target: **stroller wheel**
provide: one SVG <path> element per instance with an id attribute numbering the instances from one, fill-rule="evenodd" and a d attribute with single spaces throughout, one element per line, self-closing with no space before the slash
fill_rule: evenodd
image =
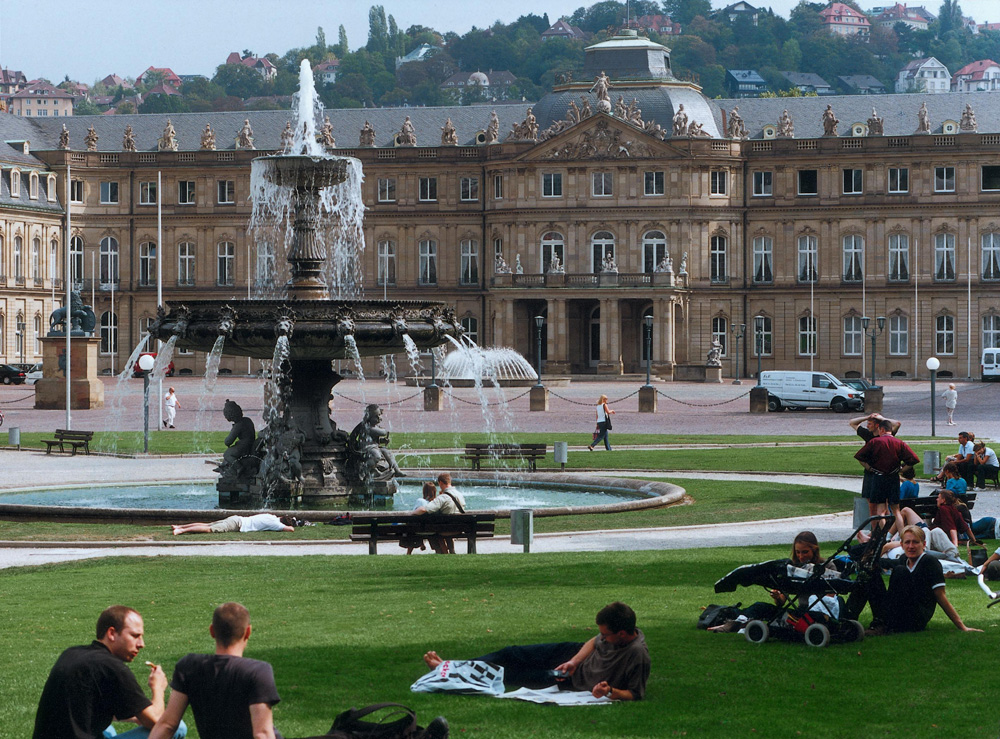
<path id="1" fill-rule="evenodd" d="M 818 623 L 812 623 L 806 630 L 804 636 L 805 643 L 810 646 L 819 648 L 824 647 L 830 642 L 830 633 L 828 629 L 825 625 Z"/>
<path id="2" fill-rule="evenodd" d="M 745 636 L 748 642 L 759 644 L 766 642 L 769 637 L 769 628 L 766 622 L 759 620 L 750 620 L 745 627 Z"/>
<path id="3" fill-rule="evenodd" d="M 855 620 L 847 620 L 843 625 L 844 632 L 847 637 L 847 641 L 862 641 L 864 638 L 865 630 L 862 624 Z"/>

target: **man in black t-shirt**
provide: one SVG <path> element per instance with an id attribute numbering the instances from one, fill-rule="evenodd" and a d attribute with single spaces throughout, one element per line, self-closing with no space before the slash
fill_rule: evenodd
<path id="1" fill-rule="evenodd" d="M 273 726 L 272 707 L 280 701 L 274 681 L 272 668 L 268 663 L 242 657 L 251 633 L 248 610 L 238 602 L 221 604 L 214 612 L 210 632 L 216 643 L 214 654 L 188 654 L 177 663 L 171 684 L 172 695 L 162 717 L 150 735 L 150 739 L 170 739 L 190 702 L 199 735 L 204 739 L 282 739 Z"/>
<path id="2" fill-rule="evenodd" d="M 52 668 L 40 698 L 33 735 L 34 739 L 95 739 L 102 736 L 115 736 L 114 729 L 109 727 L 113 720 L 132 721 L 139 724 L 139 728 L 118 736 L 127 737 L 146 736 L 164 710 L 165 675 L 160 666 L 147 662 L 151 669 L 148 682 L 153 700 L 145 696 L 134 675 L 125 663 L 133 660 L 144 646 L 144 624 L 139 612 L 125 606 L 115 605 L 102 612 L 97 622 L 96 638 L 90 645 L 73 647 L 65 650 Z M 181 722 L 172 735 L 178 739 L 185 736 L 186 728 Z"/>

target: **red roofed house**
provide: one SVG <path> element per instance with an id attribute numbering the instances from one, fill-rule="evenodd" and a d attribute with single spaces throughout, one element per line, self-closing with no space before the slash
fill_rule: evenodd
<path id="1" fill-rule="evenodd" d="M 951 92 L 972 92 L 1000 90 L 1000 64 L 988 59 L 973 62 L 960 69 L 952 76 L 950 88 Z"/>
<path id="2" fill-rule="evenodd" d="M 239 64 L 255 70 L 263 77 L 267 80 L 273 79 L 277 74 L 277 69 L 273 63 L 265 57 L 257 57 L 250 55 L 241 57 L 238 52 L 233 52 L 227 57 L 226 64 L 228 65 Z"/>
<path id="3" fill-rule="evenodd" d="M 579 28 L 571 25 L 566 21 L 561 19 L 554 22 L 550 28 L 540 34 L 543 41 L 549 40 L 551 38 L 560 38 L 581 39 L 585 39 L 585 33 Z"/>
<path id="4" fill-rule="evenodd" d="M 156 68 L 151 66 L 136 78 L 138 83 L 147 84 L 147 77 L 154 73 L 160 73 L 162 76 L 162 81 L 178 89 L 182 84 L 182 79 L 169 68 Z"/>
<path id="5" fill-rule="evenodd" d="M 984 23 L 978 25 L 979 31 L 1000 31 L 1000 23 Z"/>
<path id="6" fill-rule="evenodd" d="M 340 61 L 335 58 L 317 64 L 314 68 L 314 74 L 320 84 L 335 84 Z"/>
<path id="7" fill-rule="evenodd" d="M 929 24 L 926 18 L 916 9 L 908 9 L 905 3 L 901 4 L 897 2 L 894 6 L 887 8 L 872 20 L 875 25 L 891 28 L 897 23 L 903 23 L 916 30 L 927 30 Z"/>
<path id="8" fill-rule="evenodd" d="M 634 19 L 631 23 L 632 26 L 662 35 L 681 35 L 681 25 L 673 21 L 668 15 L 656 14 L 654 15 L 644 15 Z"/>
<path id="9" fill-rule="evenodd" d="M 843 3 L 834 2 L 819 13 L 822 25 L 831 33 L 844 36 L 855 35 L 869 37 L 871 24 L 866 16 Z"/>
<path id="10" fill-rule="evenodd" d="M 4 68 L 0 68 L 0 95 L 9 95 L 24 89 L 28 82 L 23 72 Z"/>
<path id="11" fill-rule="evenodd" d="M 27 117 L 63 117 L 72 115 L 74 96 L 64 90 L 55 87 L 45 82 L 36 80 L 27 83 L 25 88 L 13 94 L 10 98 L 10 112 L 16 115 Z"/>
<path id="12" fill-rule="evenodd" d="M 133 85 L 127 80 L 122 78 L 116 74 L 110 74 L 101 80 L 99 83 L 109 90 L 113 90 L 119 87 L 126 89 L 132 89 Z"/>
<path id="13" fill-rule="evenodd" d="M 158 84 L 149 90 L 146 94 L 146 98 L 156 95 L 174 96 L 178 96 L 181 94 L 175 87 L 168 83 L 164 82 Z"/>

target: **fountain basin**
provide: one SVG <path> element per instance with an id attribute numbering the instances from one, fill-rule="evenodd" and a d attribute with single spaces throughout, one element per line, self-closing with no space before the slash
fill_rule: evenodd
<path id="1" fill-rule="evenodd" d="M 253 165 L 267 181 L 281 187 L 288 187 L 300 190 L 316 191 L 342 183 L 348 178 L 348 159 L 340 157 L 322 157 L 281 155 L 255 158 Z"/>

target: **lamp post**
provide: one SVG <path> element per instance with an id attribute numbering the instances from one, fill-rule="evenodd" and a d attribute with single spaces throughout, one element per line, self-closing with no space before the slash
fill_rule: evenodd
<path id="1" fill-rule="evenodd" d="M 757 315 L 754 319 L 755 341 L 755 345 L 757 356 L 757 386 L 761 387 L 761 356 L 763 351 L 764 319 L 764 315 Z"/>
<path id="2" fill-rule="evenodd" d="M 651 369 L 652 337 L 653 316 L 650 314 L 644 316 L 645 332 L 646 364 L 646 387 L 650 387 Z"/>
<path id="3" fill-rule="evenodd" d="M 876 319 L 876 325 L 869 330 L 871 319 L 865 315 L 861 319 L 863 332 L 871 338 L 871 365 L 870 382 L 876 386 L 875 370 L 876 339 L 883 332 L 885 325 L 886 319 L 883 315 Z"/>
<path id="4" fill-rule="evenodd" d="M 732 332 L 735 339 L 735 345 L 736 365 L 735 378 L 731 384 L 740 385 L 742 384 L 740 377 L 739 364 L 740 355 L 739 348 L 740 339 L 744 337 L 745 333 L 746 325 L 742 323 L 733 327 Z"/>
<path id="5" fill-rule="evenodd" d="M 543 387 L 541 378 L 542 374 L 542 330 L 544 322 L 544 317 L 539 315 L 535 317 L 537 349 L 537 381 L 535 387 L 539 388 Z"/>
<path id="6" fill-rule="evenodd" d="M 935 415 L 936 405 L 936 375 L 937 371 L 940 366 L 940 361 L 935 357 L 931 357 L 926 360 L 926 366 L 931 374 L 931 433 L 932 437 L 936 435 L 936 419 Z"/>
<path id="7" fill-rule="evenodd" d="M 149 375 L 155 364 L 155 360 L 151 354 L 140 354 L 138 361 L 139 368 L 143 372 L 144 406 L 144 453 L 148 454 L 149 448 Z"/>
<path id="8" fill-rule="evenodd" d="M 16 323 L 16 328 L 17 342 L 20 355 L 20 360 L 21 364 L 25 364 L 25 354 L 26 350 L 25 346 L 26 324 L 23 320 Z M 67 325 L 69 325 L 69 321 L 67 318 Z"/>

